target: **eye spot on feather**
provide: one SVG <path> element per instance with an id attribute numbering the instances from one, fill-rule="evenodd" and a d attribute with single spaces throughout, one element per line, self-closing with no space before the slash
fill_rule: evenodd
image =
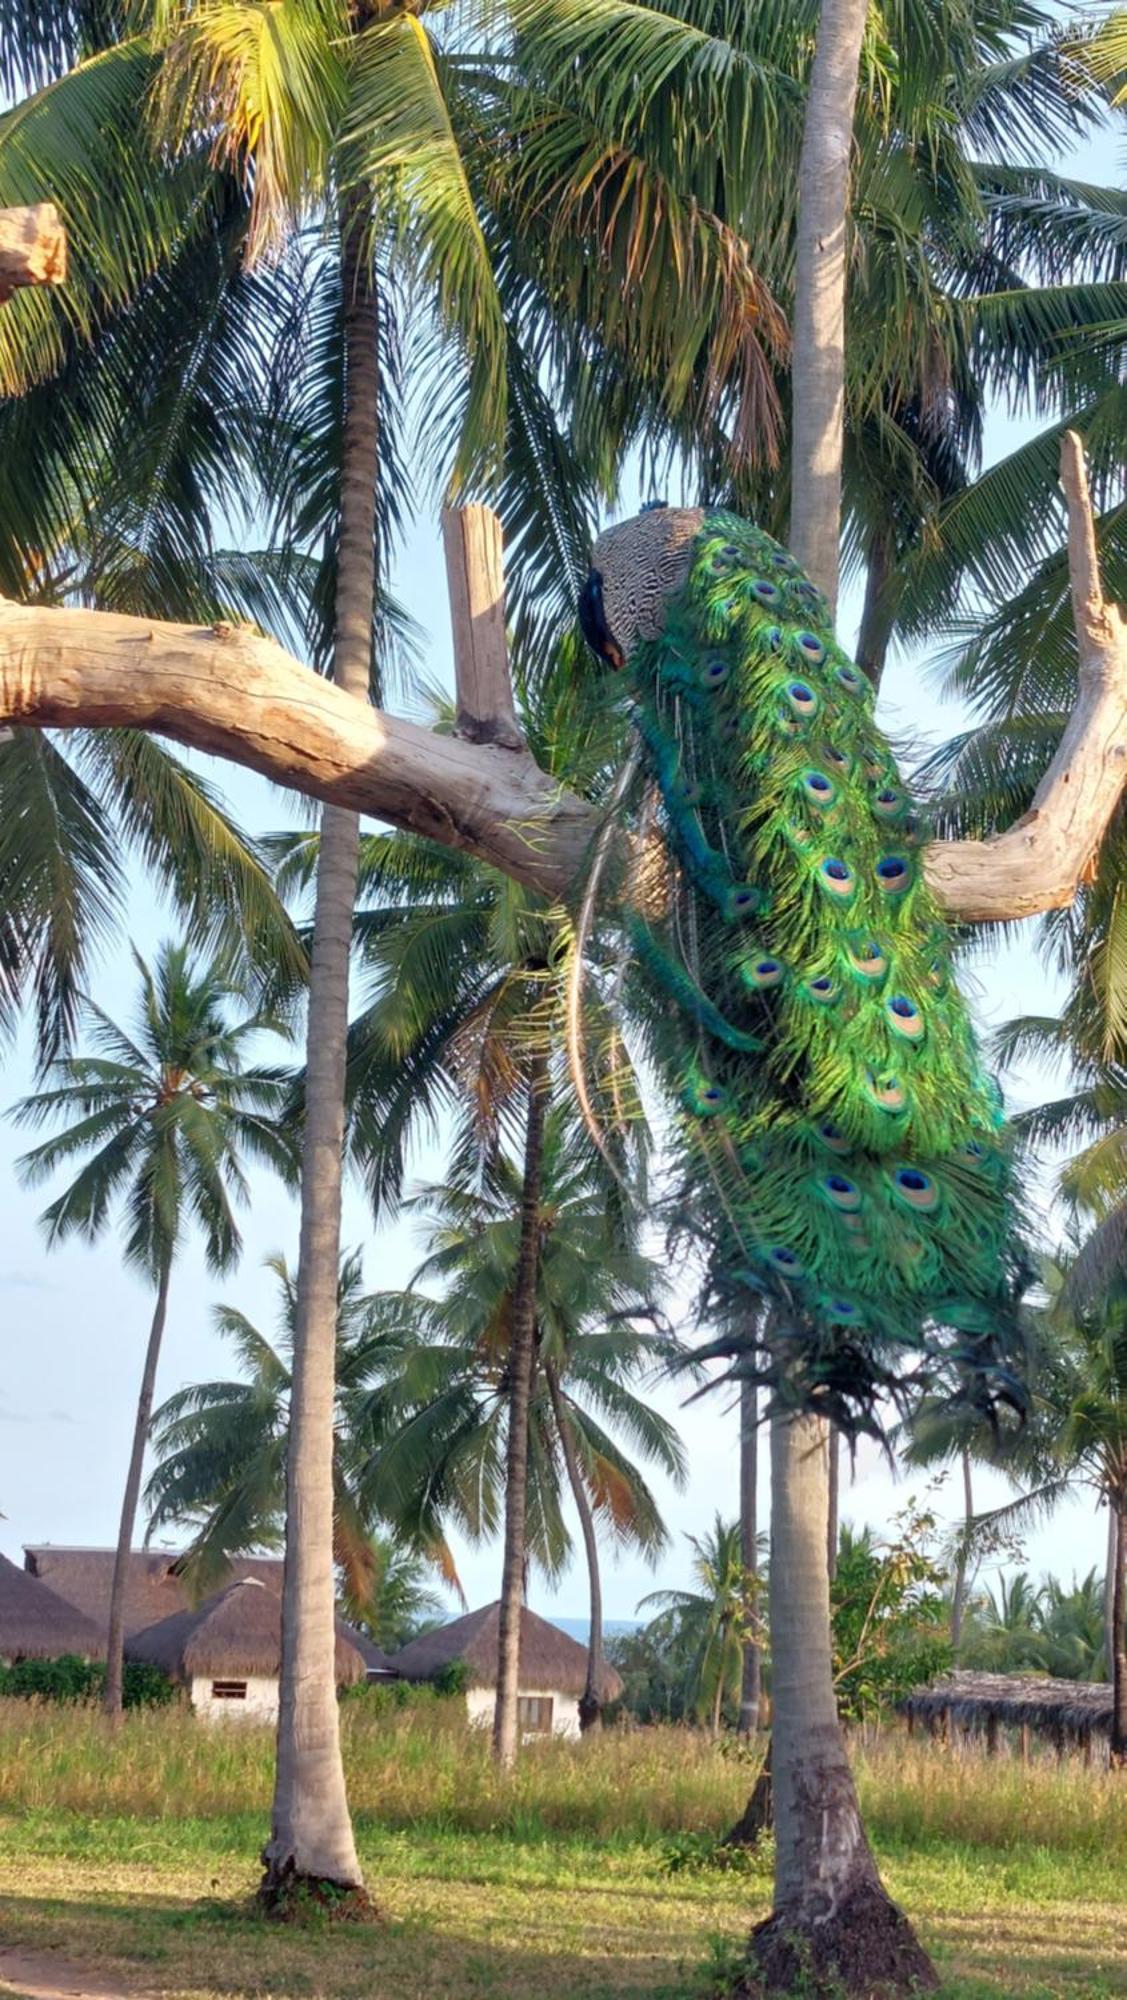
<path id="1" fill-rule="evenodd" d="M 740 551 L 735 543 L 727 542 L 716 547 L 710 555 L 709 564 L 713 572 L 720 574 L 731 570 L 740 559 Z"/>
<path id="2" fill-rule="evenodd" d="M 818 868 L 818 880 L 825 893 L 836 900 L 845 901 L 852 897 L 856 888 L 856 877 L 849 865 L 838 857 L 828 857 L 820 862 Z"/>
<path id="3" fill-rule="evenodd" d="M 824 974 L 815 978 L 803 981 L 799 989 L 803 997 L 816 1005 L 828 1007 L 836 1004 L 841 996 L 841 986 L 835 981 Z"/>
<path id="4" fill-rule="evenodd" d="M 885 952 L 876 940 L 862 938 L 848 948 L 848 957 L 853 970 L 866 982 L 877 983 L 887 975 L 889 962 Z"/>
<path id="5" fill-rule="evenodd" d="M 723 1086 L 704 1079 L 694 1078 L 687 1085 L 683 1094 L 683 1100 L 687 1109 L 699 1119 L 715 1116 L 726 1110 L 729 1102 L 729 1094 Z"/>
<path id="6" fill-rule="evenodd" d="M 723 686 L 729 678 L 729 661 L 720 654 L 707 655 L 702 663 L 699 676 L 702 686 L 713 689 Z"/>
<path id="7" fill-rule="evenodd" d="M 816 666 L 822 664 L 826 657 L 826 646 L 816 634 L 804 630 L 797 633 L 795 642 L 797 650 L 808 663 Z"/>
<path id="8" fill-rule="evenodd" d="M 802 720 L 807 720 L 817 713 L 819 704 L 817 694 L 806 682 L 796 680 L 789 683 L 785 691 L 785 697 L 793 713 Z"/>
<path id="9" fill-rule="evenodd" d="M 909 888 L 912 879 L 910 862 L 904 857 L 897 855 L 889 855 L 882 858 L 876 865 L 875 874 L 878 885 L 887 895 L 894 896 L 902 894 Z"/>
<path id="10" fill-rule="evenodd" d="M 858 671 L 845 662 L 836 667 L 836 678 L 838 682 L 848 693 L 859 694 L 863 692 L 865 684 L 863 678 Z"/>
<path id="11" fill-rule="evenodd" d="M 908 1096 L 903 1084 L 895 1074 L 887 1073 L 879 1075 L 867 1070 L 865 1081 L 866 1094 L 874 1105 L 891 1115 L 901 1115 L 907 1108 Z"/>
<path id="12" fill-rule="evenodd" d="M 769 899 L 765 892 L 751 884 L 735 884 L 728 890 L 724 904 L 724 914 L 731 920 L 740 921 L 763 913 L 768 905 Z"/>
<path id="13" fill-rule="evenodd" d="M 892 1176 L 893 1187 L 899 1199 L 919 1213 L 933 1213 L 939 1202 L 939 1190 L 933 1179 L 921 1169 L 909 1166 L 904 1166 L 896 1169 Z"/>
<path id="14" fill-rule="evenodd" d="M 765 1261 L 788 1278 L 797 1279 L 805 1276 L 805 1268 L 796 1252 L 787 1246 L 777 1245 L 769 1248 L 765 1254 Z"/>
<path id="15" fill-rule="evenodd" d="M 828 810 L 836 803 L 838 795 L 836 786 L 826 774 L 816 769 L 811 769 L 803 773 L 799 782 L 801 791 L 808 802 L 823 812 Z"/>
<path id="16" fill-rule="evenodd" d="M 907 1040 L 917 1043 L 924 1038 L 925 1024 L 922 1013 L 905 994 L 895 994 L 886 1001 L 885 1009 L 889 1024 L 895 1033 Z"/>
<path id="17" fill-rule="evenodd" d="M 881 750 L 872 745 L 867 745 L 860 751 L 861 766 L 865 776 L 873 784 L 883 781 L 887 768 L 887 759 Z"/>
<path id="18" fill-rule="evenodd" d="M 758 602 L 768 607 L 773 607 L 781 603 L 781 594 L 777 585 L 768 579 L 760 578 L 753 581 L 751 588 L 752 594 Z"/>
<path id="19" fill-rule="evenodd" d="M 851 1143 L 847 1136 L 832 1119 L 827 1118 L 820 1121 L 815 1128 L 817 1138 L 832 1152 L 839 1155 L 847 1154 L 852 1150 Z"/>
<path id="20" fill-rule="evenodd" d="M 820 1309 L 829 1321 L 839 1324 L 857 1324 L 862 1318 L 861 1310 L 853 1301 L 837 1296 L 826 1296 L 819 1300 Z"/>
<path id="21" fill-rule="evenodd" d="M 781 650 L 784 640 L 782 628 L 776 624 L 763 628 L 759 636 L 764 647 L 775 652 Z"/>
<path id="22" fill-rule="evenodd" d="M 781 985 L 785 977 L 785 967 L 779 959 L 767 954 L 755 954 L 741 963 L 740 970 L 743 981 L 751 990 L 766 991 Z"/>
<path id="23" fill-rule="evenodd" d="M 852 769 L 852 758 L 847 752 L 832 744 L 826 743 L 822 749 L 822 754 L 826 761 L 842 776 L 848 776 Z"/>
<path id="24" fill-rule="evenodd" d="M 893 787 L 885 786 L 878 791 L 873 800 L 873 812 L 880 819 L 887 821 L 896 820 L 903 811 L 906 803 L 904 795 Z"/>
<path id="25" fill-rule="evenodd" d="M 857 1185 L 840 1173 L 831 1173 L 820 1182 L 820 1190 L 830 1206 L 843 1213 L 854 1213 L 860 1209 L 862 1202 L 861 1192 Z"/>

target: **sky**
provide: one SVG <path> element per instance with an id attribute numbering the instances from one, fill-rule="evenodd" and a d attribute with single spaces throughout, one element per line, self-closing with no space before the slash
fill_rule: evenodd
<path id="1" fill-rule="evenodd" d="M 107 1546 L 114 1542 L 151 1300 L 143 1284 L 123 1266 L 118 1238 L 109 1234 L 94 1248 L 73 1242 L 47 1255 L 37 1220 L 49 1194 L 21 1188 L 15 1162 L 31 1139 L 0 1122 L 0 1550 L 18 1562 L 26 1542 Z M 296 1205 L 268 1174 L 254 1170 L 251 1205 L 240 1217 L 245 1252 L 234 1276 L 210 1279 L 197 1241 L 190 1242 L 174 1270 L 157 1399 L 189 1383 L 229 1375 L 230 1357 L 212 1322 L 216 1302 L 235 1303 L 268 1334 L 275 1332 L 276 1288 L 262 1261 L 278 1249 L 296 1262 Z M 683 1408 L 678 1392 L 667 1385 L 653 1398 L 679 1426 L 692 1474 L 685 1492 L 654 1481 L 671 1535 L 655 1571 L 634 1555 L 605 1552 L 607 1618 L 630 1619 L 647 1590 L 691 1585 L 691 1536 L 706 1533 L 716 1515 L 733 1518 L 738 1504 L 738 1421 L 723 1390 Z M 988 1032 L 1016 1012 L 1056 1012 L 1063 989 L 1037 955 L 1035 925 L 1014 926 L 1003 945 L 974 959 L 964 977 L 980 1026 Z M 391 584 L 424 632 L 424 677 L 448 688 L 453 678 L 444 571 L 437 517 L 419 519 L 405 540 Z M 933 1488 L 925 1475 L 897 1476 L 874 1445 L 861 1443 L 853 1466 L 843 1454 L 842 1519 L 886 1533 L 910 1496 L 953 1522 L 961 1508 L 953 1476 Z M 966 725 L 965 713 L 940 699 L 927 653 L 893 658 L 882 690 L 880 719 L 886 731 L 923 749 Z M 127 934 L 146 956 L 171 929 L 171 919 L 140 869 L 132 870 L 127 932 L 98 964 L 92 996 L 114 1017 L 126 1019 L 135 1003 Z M 1025 1539 L 1022 1560 L 1036 1574 L 1050 1570 L 1066 1580 L 1104 1562 L 1106 1518 L 1085 1494 Z M 343 1243 L 361 1248 L 370 1289 L 404 1285 L 421 1254 L 416 1224 L 409 1219 L 375 1234 L 362 1190 L 353 1182 L 346 1194 Z M 251 773 L 203 758 L 194 760 L 221 788 L 249 831 L 274 830 L 299 823 L 295 802 Z M 542 1613 L 581 1618 L 586 1614 L 586 1581 L 579 1554 L 555 1589 L 533 1575 L 529 1603 Z M 471 1607 L 497 1597 L 501 1549 L 456 1544 L 459 1572 Z M 33 1087 L 29 1034 L 4 1061 L 0 1113 Z M 1005 1078 L 1009 1106 L 1017 1110 L 1056 1091 L 1061 1075 L 1025 1070 Z M 1116 148 L 1105 136 L 1067 164 L 1079 178 L 1116 180 Z M 1012 450 L 1027 428 L 998 414 L 988 429 L 988 460 Z M 1009 1496 L 999 1475 L 977 1473 L 976 1507 L 990 1506 Z M 430 1143 L 414 1159 L 416 1179 L 437 1177 L 442 1150 Z M 840 617 L 843 642 L 856 632 L 857 593 L 846 592 Z M 1034 1188 L 1034 1200 L 1047 1212 L 1052 1187 L 1047 1172 Z M 761 1521 L 767 1510 L 766 1438 L 761 1451 Z M 641 496 L 626 494 L 622 512 L 630 513 Z"/>

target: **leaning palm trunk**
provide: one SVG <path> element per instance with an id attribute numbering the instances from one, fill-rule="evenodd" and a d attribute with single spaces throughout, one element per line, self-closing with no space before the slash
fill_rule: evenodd
<path id="1" fill-rule="evenodd" d="M 603 1667 L 603 1609 L 598 1544 L 593 1515 L 578 1459 L 571 1421 L 565 1406 L 556 1369 L 548 1363 L 545 1373 L 568 1478 L 579 1519 L 585 1550 L 589 1584 L 590 1619 L 585 1687 L 578 1706 L 580 1729 L 584 1734 L 601 1726 Z"/>
<path id="2" fill-rule="evenodd" d="M 362 1879 L 350 1822 L 341 1755 L 335 1677 L 333 1541 L 333 1436 L 337 1299 L 340 1241 L 349 970 L 358 857 L 358 816 L 326 807 L 322 821 L 308 1007 L 306 1107 L 301 1184 L 301 1225 L 287 1470 L 287 1533 L 284 1575 L 282 1661 L 275 1792 L 262 1893 L 269 1905 L 288 1904 L 300 1888 L 360 1891 Z M 375 592 L 375 491 L 378 466 L 378 303 L 357 205 L 347 219 L 342 265 L 345 360 L 345 411 L 333 669 L 335 681 L 359 700 L 368 699 Z"/>
<path id="3" fill-rule="evenodd" d="M 884 1893 L 863 1826 L 836 1706 L 832 1666 L 825 1533 L 827 1510 L 827 1454 L 820 1420 L 777 1413 L 772 1422 L 772 1498 L 770 1587 L 773 1678 L 772 1756 L 776 1845 L 775 1895 L 772 1916 L 753 1934 L 753 1958 L 766 1986 L 789 1990 L 808 1978 L 832 1981 L 849 1994 L 938 1984 L 936 1975 L 902 1914 Z"/>
<path id="4" fill-rule="evenodd" d="M 743 1380 L 740 1387 L 740 1503 L 741 1561 L 745 1576 L 754 1584 L 758 1576 L 758 1524 L 757 1501 L 758 1467 L 758 1391 L 755 1381 Z M 761 1652 L 754 1625 L 758 1622 L 758 1609 L 753 1591 L 749 1608 L 749 1629 L 743 1640 L 739 1731 L 742 1736 L 751 1737 L 758 1728 L 761 1696 Z"/>
<path id="5" fill-rule="evenodd" d="M 1110 1748 L 1110 1759 L 1113 1769 L 1127 1769 L 1127 1492 L 1114 1499 L 1117 1528 L 1113 1595 L 1112 1600 L 1113 1633 L 1112 1650 L 1113 1712 Z"/>
<path id="6" fill-rule="evenodd" d="M 509 1394 L 503 1571 L 499 1615 L 498 1671 L 493 1737 L 495 1755 L 504 1768 L 513 1766 L 517 1753 L 521 1615 L 526 1561 L 529 1424 L 535 1356 L 536 1307 L 541 1227 L 540 1207 L 547 1086 L 546 1061 L 539 1053 L 530 1063 L 521 1206 L 520 1243 L 512 1304 L 512 1325 L 509 1356 Z"/>
<path id="7" fill-rule="evenodd" d="M 115 1721 L 121 1717 L 123 1703 L 125 1598 L 146 1446 L 149 1434 L 157 1373 L 167 1309 L 171 1258 L 166 1256 L 160 1270 L 156 1302 L 149 1335 L 135 1419 L 129 1466 L 123 1499 L 110 1598 L 104 1710 Z"/>

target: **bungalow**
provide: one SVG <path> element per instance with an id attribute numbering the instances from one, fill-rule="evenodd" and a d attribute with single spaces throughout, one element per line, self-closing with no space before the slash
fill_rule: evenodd
<path id="1" fill-rule="evenodd" d="M 59 1658 L 64 1655 L 75 1655 L 87 1660 L 104 1660 L 106 1648 L 103 1635 L 95 1623 L 32 1575 L 0 1555 L 0 1660 L 6 1664 L 22 1660 Z"/>
<path id="2" fill-rule="evenodd" d="M 579 1734 L 579 1698 L 586 1684 L 587 1650 L 553 1624 L 522 1606 L 521 1619 L 518 1724 L 524 1737 L 546 1734 L 574 1737 Z M 419 1636 L 391 1658 L 390 1665 L 405 1680 L 430 1681 L 456 1661 L 466 1668 L 466 1704 L 470 1722 L 486 1724 L 492 1720 L 497 1680 L 499 1601 Z M 624 1685 L 616 1671 L 608 1666 L 603 1671 L 601 1694 L 603 1701 L 615 1700 Z"/>
<path id="3" fill-rule="evenodd" d="M 100 1657 L 104 1657 L 115 1556 L 113 1548 L 58 1547 L 50 1544 L 25 1547 L 25 1571 L 49 1585 L 51 1590 L 99 1628 L 102 1638 Z M 127 1638 L 196 1604 L 180 1571 L 186 1551 L 148 1548 L 130 1551 L 125 1590 L 125 1632 Z M 280 1596 L 284 1566 L 280 1557 L 233 1557 L 228 1567 L 231 1581 L 256 1580 Z M 385 1679 L 389 1672 L 387 1657 L 362 1631 L 342 1623 L 342 1630 L 363 1658 L 369 1679 Z"/>
<path id="4" fill-rule="evenodd" d="M 281 1597 L 258 1578 L 244 1577 L 194 1608 L 183 1609 L 131 1635 L 126 1642 L 126 1658 L 154 1665 L 187 1691 L 194 1709 L 210 1719 L 235 1717 L 258 1722 L 274 1722 L 278 1713 L 281 1642 Z M 336 1685 L 350 1684 L 366 1678 L 366 1661 L 339 1622 L 336 1637 Z"/>

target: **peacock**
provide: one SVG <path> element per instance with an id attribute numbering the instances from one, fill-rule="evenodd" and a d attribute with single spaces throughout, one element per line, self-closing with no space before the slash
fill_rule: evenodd
<path id="1" fill-rule="evenodd" d="M 1022 1407 L 1020 1301 L 1030 1273 L 1018 1217 L 1016 1173 L 997 1084 L 985 1070 L 953 971 L 952 934 L 921 873 L 922 816 L 875 721 L 872 685 L 835 642 L 828 604 L 792 557 L 767 534 L 733 513 L 658 506 L 600 537 L 579 608 L 583 634 L 601 660 L 621 671 L 637 737 L 638 788 L 654 802 L 670 863 L 660 884 L 623 885 L 631 1001 L 647 1022 L 656 1064 L 677 1098 L 678 1213 L 702 1246 L 723 1332 L 707 1351 L 731 1356 L 792 1407 L 828 1414 L 848 1432 L 878 1427 L 881 1395 L 939 1379 L 989 1413 Z M 750 1329 L 766 1307 L 773 1331 L 766 1350 Z"/>

